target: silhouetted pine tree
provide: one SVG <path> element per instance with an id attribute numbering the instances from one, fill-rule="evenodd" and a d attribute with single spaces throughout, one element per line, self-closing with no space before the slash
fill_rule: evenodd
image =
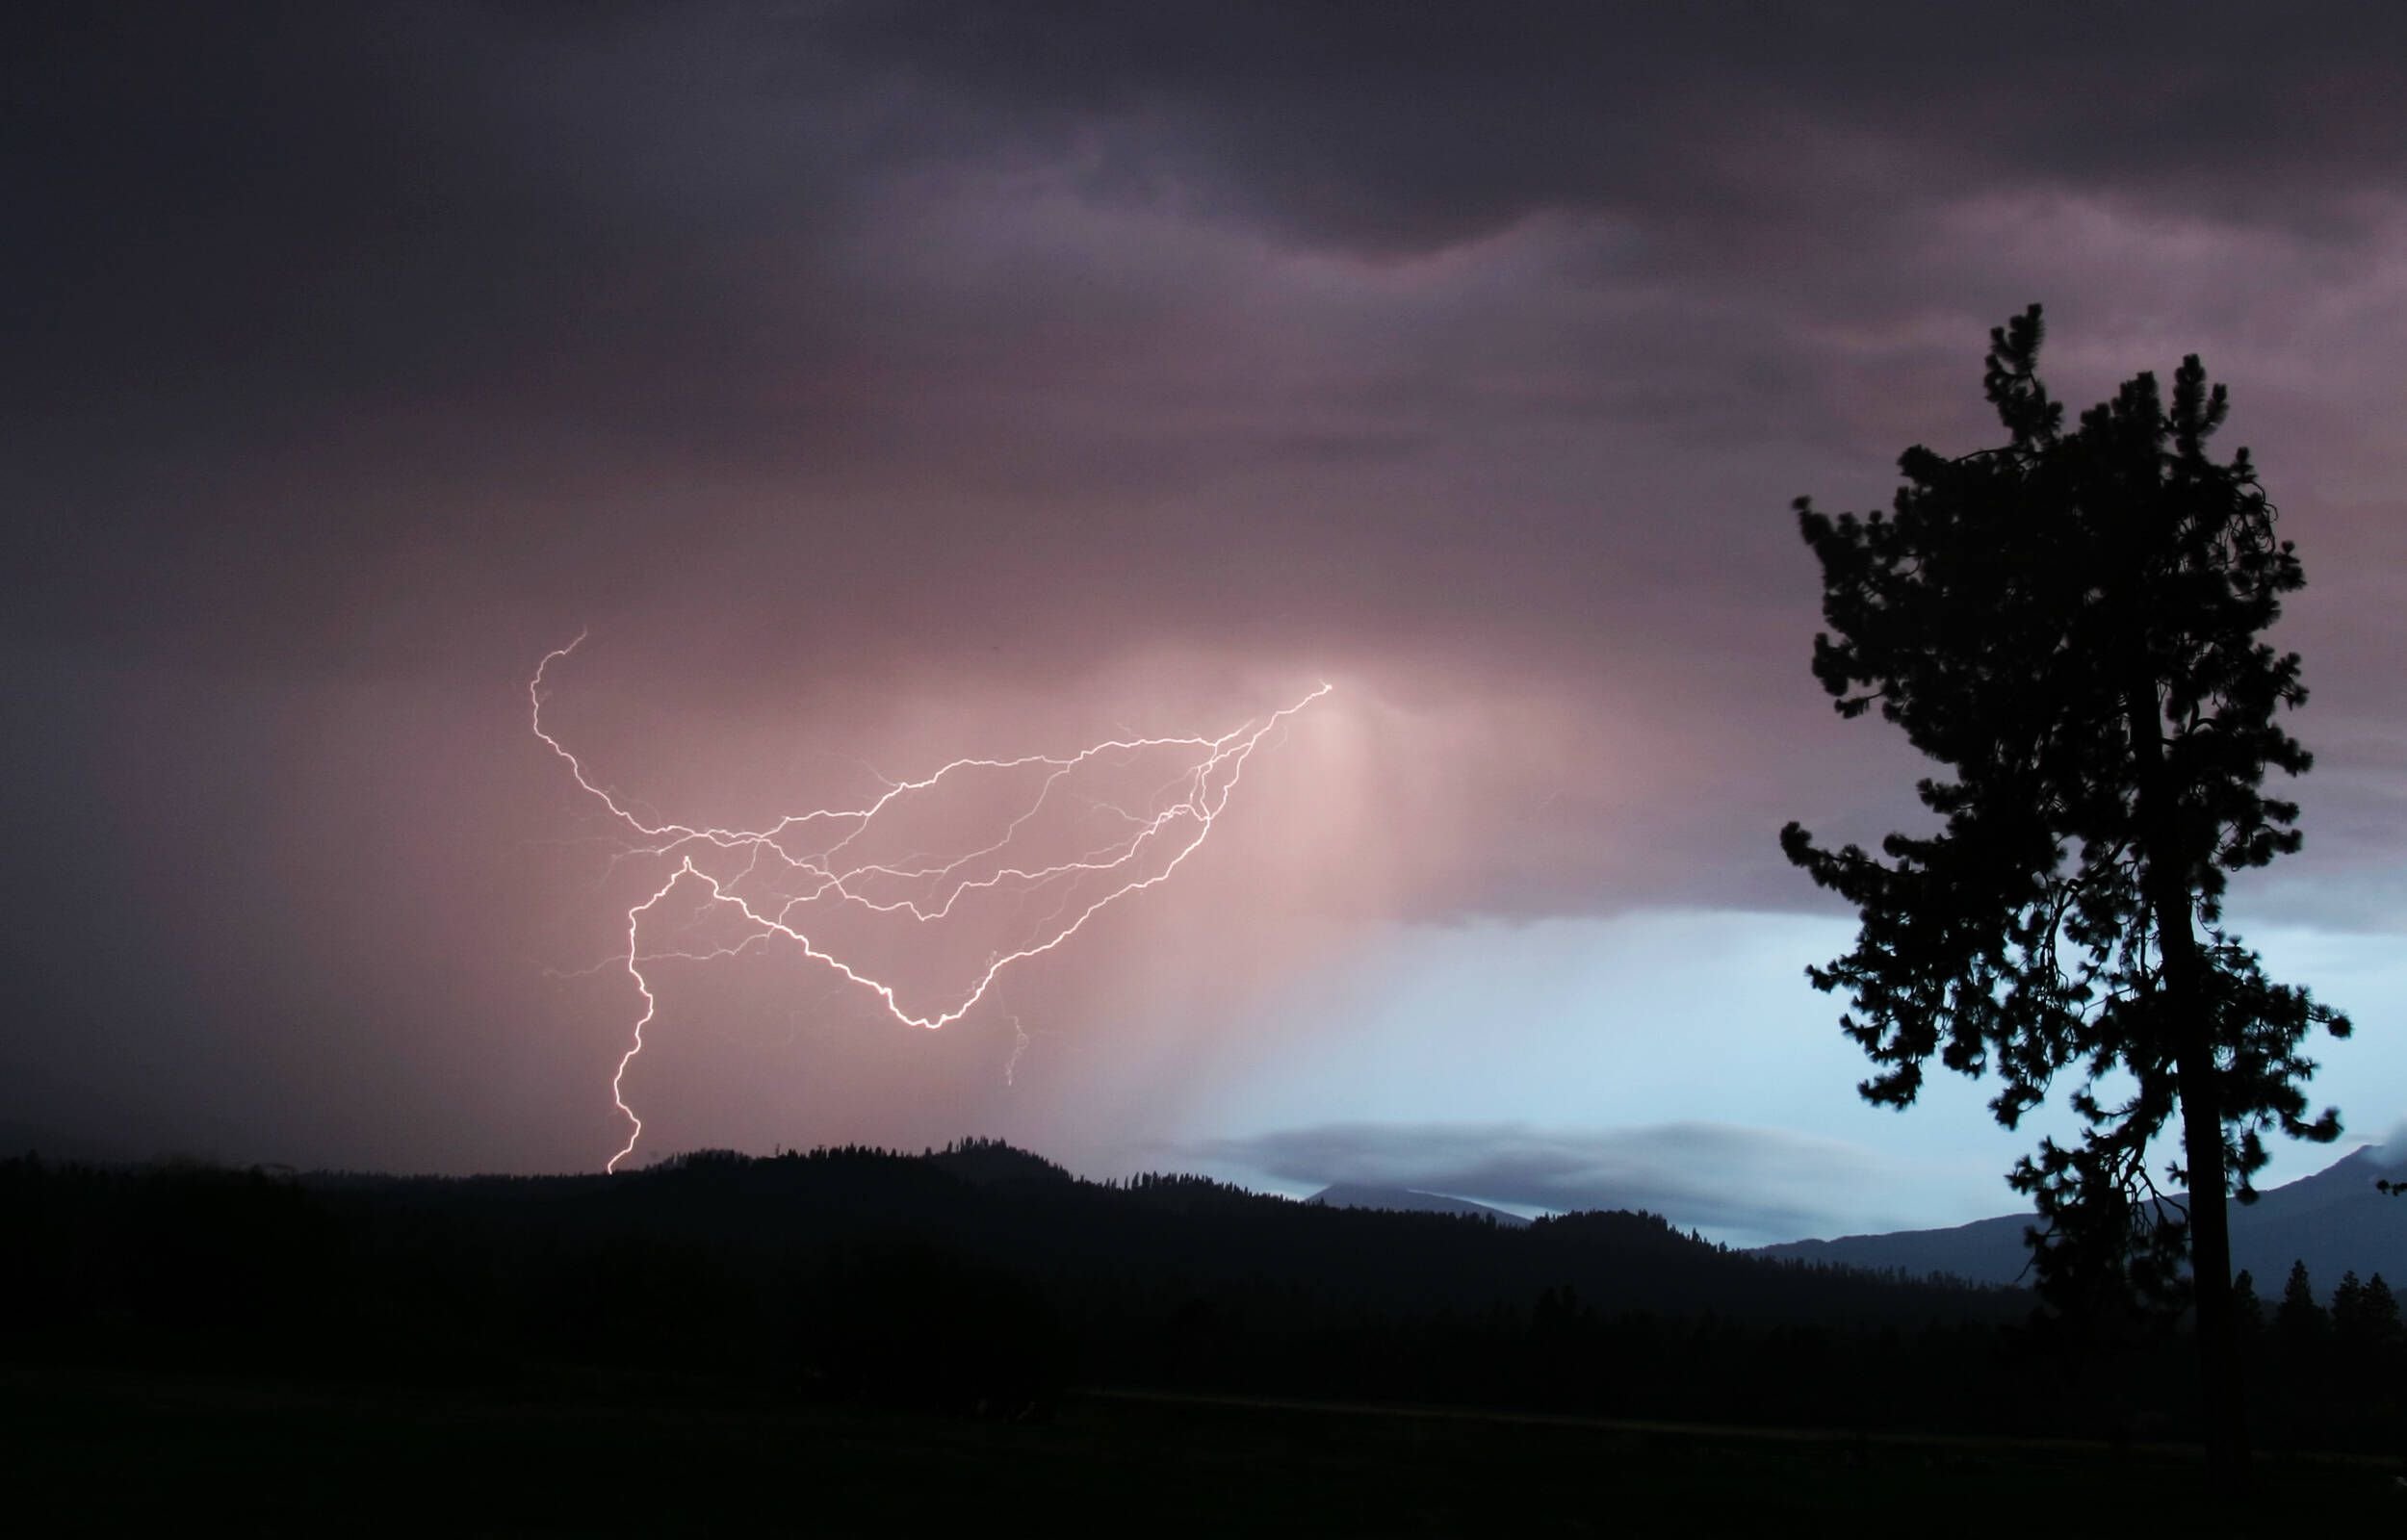
<path id="1" fill-rule="evenodd" d="M 2370 1281 L 2361 1283 L 2353 1271 L 2346 1272 L 2335 1295 L 2330 1313 L 2333 1336 L 2344 1351 L 2359 1353 L 2378 1351 L 2386 1348 L 2400 1330 L 2397 1304 L 2389 1287 L 2377 1272 Z"/>
<path id="2" fill-rule="evenodd" d="M 2287 1353 L 2299 1358 L 2320 1348 L 2329 1332 L 2329 1322 L 2325 1310 L 2315 1295 L 2308 1270 L 2302 1259 L 2293 1262 L 2275 1319 L 2275 1326 Z"/>
<path id="3" fill-rule="evenodd" d="M 2265 793 L 2265 772 L 2304 773 L 2312 758 L 2276 720 L 2305 700 L 2298 659 L 2259 640 L 2305 578 L 2243 448 L 2227 463 L 2205 451 L 2228 406 L 2194 354 L 2183 360 L 2167 401 L 2152 374 L 2138 373 L 2070 430 L 2035 372 L 2042 316 L 2036 305 L 1992 334 L 1983 384 L 2009 442 L 1955 459 L 1909 448 L 1892 513 L 1827 515 L 1798 499 L 1800 532 L 1822 565 L 1826 632 L 1815 638 L 1813 671 L 1844 718 L 1877 711 L 1950 773 L 1916 788 L 1944 830 L 1928 836 L 1890 834 L 1881 853 L 1820 846 L 1795 822 L 1780 836 L 1788 859 L 1860 910 L 1856 947 L 1808 977 L 1851 1001 L 1841 1023 L 1876 1065 L 1859 1091 L 1876 1104 L 1910 1105 L 1929 1062 L 2004 1081 L 1991 1111 L 2011 1128 L 2067 1074 L 2085 1133 L 2072 1148 L 2046 1138 L 2010 1176 L 2046 1220 L 2035 1256 L 2042 1291 L 2099 1312 L 2118 1291 L 2167 1306 L 2192 1296 L 2209 1460 L 2224 1480 L 2239 1481 L 2248 1452 L 2232 1295 L 2227 1199 L 2251 1200 L 2266 1129 L 2324 1142 L 2340 1131 L 2335 1113 L 2308 1117 L 2300 1043 L 2315 1026 L 2344 1036 L 2347 1020 L 2264 973 L 2257 956 L 2221 926 L 2227 875 L 2298 849 L 2297 807 Z M 2183 1157 L 2161 1174 L 2193 1200 L 2164 1203 L 2147 1156 L 2175 1123 Z"/>
<path id="4" fill-rule="evenodd" d="M 2244 1268 L 2235 1277 L 2233 1290 L 2235 1325 L 2243 1342 L 2252 1342 L 2262 1337 L 2265 1325 L 2263 1304 L 2255 1286 L 2252 1272 Z"/>

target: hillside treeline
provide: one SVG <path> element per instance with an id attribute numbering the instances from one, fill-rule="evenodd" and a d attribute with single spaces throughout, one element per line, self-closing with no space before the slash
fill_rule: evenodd
<path id="1" fill-rule="evenodd" d="M 993 1416 L 1042 1416 L 1063 1390 L 1083 1384 L 1205 1394 L 1442 1402 L 1632 1418 L 1823 1427 L 2182 1437 L 2188 1359 L 2173 1328 L 2037 1315 L 2025 1292 L 1892 1277 L 1734 1254 L 1644 1213 L 1588 1212 L 1507 1229 L 1473 1218 L 1318 1208 L 1182 1175 L 1088 1183 L 1007 1145 L 973 1142 L 919 1156 L 849 1148 L 757 1158 L 708 1151 L 624 1176 L 453 1179 L 288 1174 L 191 1166 L 110 1168 L 0 1161 L 0 1223 L 11 1240 L 0 1276 L 0 1357 L 20 1364 L 419 1385 L 648 1385 L 650 1392 L 847 1400 Z M 2344 1320 L 2270 1311 L 2253 1340 L 2265 1442 L 2397 1449 L 2407 1363 L 2395 1318 L 2366 1304 Z"/>

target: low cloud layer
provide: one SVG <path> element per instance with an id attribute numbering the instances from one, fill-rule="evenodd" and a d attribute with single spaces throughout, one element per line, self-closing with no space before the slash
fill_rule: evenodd
<path id="1" fill-rule="evenodd" d="M 1828 1234 L 1835 1219 L 1864 1213 L 1844 1195 L 1875 1189 L 1900 1174 L 1875 1153 L 1836 1142 L 1729 1124 L 1686 1122 L 1608 1130 L 1548 1130 L 1514 1124 L 1335 1124 L 1199 1142 L 1187 1150 L 1193 1157 L 1250 1169 L 1282 1182 L 1315 1186 L 1347 1183 L 1401 1188 L 1546 1210 L 1633 1209 L 1661 1213 L 1677 1222 L 1755 1239 Z"/>

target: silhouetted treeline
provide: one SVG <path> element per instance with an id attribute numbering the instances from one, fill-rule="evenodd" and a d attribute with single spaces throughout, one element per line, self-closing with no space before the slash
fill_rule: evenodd
<path id="1" fill-rule="evenodd" d="M 2336 1448 L 2358 1444 L 2369 1430 L 2407 1428 L 2407 1330 L 2402 1330 L 2399 1307 L 2386 1280 L 2378 1272 L 2363 1282 L 2350 1270 L 2339 1280 L 2326 1309 L 2303 1262 L 2291 1269 L 2279 1300 L 2268 1313 L 2249 1272 L 2239 1274 L 2237 1291 L 2242 1350 L 2261 1398 L 2272 1406 L 2280 1423 L 2303 1442 Z"/>
<path id="2" fill-rule="evenodd" d="M 2187 1402 L 2183 1340 L 2161 1325 L 2036 1319 L 2027 1293 L 1767 1260 L 1725 1250 L 1645 1214 L 1590 1212 L 1510 1229 L 1474 1219 L 1305 1206 L 1188 1175 L 1087 1183 L 1026 1152 L 977 1140 L 918 1157 L 851 1147 L 762 1159 L 708 1151 L 626 1176 L 453 1179 L 273 1174 L 186 1166 L 125 1170 L 1 1161 L 0 1358 L 365 1381 L 506 1385 L 587 1370 L 692 1387 L 1029 1416 L 1075 1383 L 1229 1394 L 1470 1403 L 1628 1417 L 1865 1428 L 2180 1436 Z M 2274 1310 L 2252 1336 L 2273 1441 L 2390 1449 L 2399 1443 L 2402 1348 L 2389 1290 L 2347 1281 L 2348 1312 Z"/>

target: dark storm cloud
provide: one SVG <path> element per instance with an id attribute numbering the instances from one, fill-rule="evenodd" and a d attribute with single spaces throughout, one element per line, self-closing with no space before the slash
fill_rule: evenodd
<path id="1" fill-rule="evenodd" d="M 18 236 L 0 247 L 0 295 L 13 340 L 5 491 L 33 516 L 8 629 L 58 643 L 268 657 L 390 647 L 349 624 L 392 570 L 480 603 L 649 588 L 662 542 L 754 550 L 850 589 L 916 565 L 926 610 L 982 632 L 993 559 L 1049 573 L 1091 548 L 1097 519 L 1155 579 L 1132 606 L 1151 626 L 1219 633 L 1236 602 L 1346 637 L 1462 630 L 1461 605 L 1541 653 L 1580 636 L 1597 587 L 1643 607 L 1666 566 L 1716 550 L 1727 593 L 1773 592 L 1728 521 L 1773 522 L 1794 482 L 1765 478 L 1626 561 L 1598 531 L 1598 499 L 1651 498 L 1643 444 L 1894 454 L 1899 401 L 1965 376 L 1979 327 L 2028 296 L 2024 275 L 1941 216 L 1994 192 L 2087 191 L 2219 218 L 2332 227 L 2386 187 L 2402 83 L 2394 12 L 2366 7 L 2310 28 L 2249 7 L 2045 15 L 2009 8 L 1523 8 L 996 5 L 678 8 L 38 7 L 13 25 L 0 162 Z M 1444 252 L 1535 229 L 1528 254 L 1421 278 Z M 1279 253 L 1373 261 L 1370 270 L 1299 273 Z M 773 604 L 774 584 L 755 576 L 730 613 Z M 1503 557 L 1466 572 L 1466 543 Z"/>
<path id="2" fill-rule="evenodd" d="M 814 353 L 808 321 L 765 309 L 742 260 L 747 243 L 779 239 L 787 266 L 807 268 L 815 231 L 843 206 L 842 141 L 823 121 L 796 138 L 741 119 L 749 99 L 692 88 L 710 77 L 748 73 L 731 39 L 601 18 L 582 27 L 526 11 L 294 6 L 59 7 L 16 13 L 6 64 L 5 178 L 15 235 L 0 248 L 0 296 L 16 354 L 7 374 L 11 494 L 33 513 L 24 563 L 41 576 L 12 607 L 11 629 L 196 653 L 273 654 L 274 638 L 316 637 L 307 613 L 361 602 L 354 577 L 406 563 L 413 539 L 539 549 L 557 531 L 507 530 L 458 491 L 542 464 L 547 478 L 598 445 L 742 452 L 765 365 L 755 344 L 774 333 L 789 369 L 806 373 Z M 720 152 L 739 139 L 753 154 L 730 164 Z M 287 626 L 254 620 L 267 598 Z"/>
<path id="3" fill-rule="evenodd" d="M 2186 8 L 2177 26 L 2135 8 L 2051 14 L 2025 8 L 1528 8 L 882 5 L 662 12 L 452 7 L 39 7 L 12 37 L 5 170 L 20 233 L 4 257 L 15 336 L 41 367 L 15 371 L 9 403 L 42 416 L 170 398 L 190 433 L 272 434 L 335 406 L 430 404 L 567 419 L 593 435 L 740 442 L 797 426 L 759 414 L 767 378 L 852 376 L 866 362 L 845 341 L 846 241 L 867 200 L 942 195 L 911 181 L 961 165 L 1062 166 L 1096 199 L 1203 206 L 1308 244 L 1391 257 L 1426 253 L 1552 213 L 1608 218 L 1627 230 L 1622 270 L 1693 279 L 1698 263 L 1750 268 L 1806 234 L 1832 252 L 1877 237 L 1865 225 L 1993 188 L 2087 189 L 2248 220 L 2342 218 L 2362 193 L 2391 192 L 2407 26 L 2390 7 L 2329 10 L 2318 27 L 2257 7 Z"/>
<path id="4" fill-rule="evenodd" d="M 1863 5 L 1627 7 L 1537 3 L 1479 11 L 1442 4 L 958 5 L 932 1 L 836 7 L 825 33 L 849 53 L 970 100 L 1041 144 L 1082 123 L 1112 126 L 1093 156 L 1096 185 L 1145 192 L 1181 174 L 1301 239 L 1376 254 L 1411 254 L 1478 238 L 1547 210 L 1700 219 L 1736 234 L 1781 211 L 1825 214 L 1833 192 L 1862 207 L 1929 192 L 1893 175 L 1918 169 L 1948 180 L 1947 192 L 2038 182 L 2109 191 L 2149 202 L 2207 200 L 2248 218 L 2325 218 L 2355 192 L 2392 189 L 2396 150 L 2386 130 L 2407 79 L 2407 19 L 2383 5 L 2318 8 L 2304 15 L 2239 3 L 2187 7 L 2175 17 L 2144 8 Z"/>
<path id="5" fill-rule="evenodd" d="M 1689 1122 L 1596 1131 L 1540 1130 L 1517 1124 L 1335 1124 L 1201 1142 L 1184 1152 L 1201 1159 L 1227 1162 L 1287 1182 L 1319 1186 L 1346 1183 L 1400 1188 L 1562 1212 L 1626 1208 L 1661 1213 L 1677 1222 L 1764 1234 L 1815 1234 L 1848 1207 L 1842 1194 L 1873 1188 L 1888 1173 L 1871 1154 L 1832 1142 L 1725 1124 Z"/>
<path id="6" fill-rule="evenodd" d="M 1899 447 L 1987 432 L 1970 388 L 1981 328 L 2047 286 L 2129 330 L 2223 326 L 2290 367 L 2328 340 L 2291 322 L 2293 285 L 2365 286 L 2388 256 L 2355 226 L 2384 206 L 2407 82 L 2391 8 L 2334 8 L 2314 27 L 2245 6 L 2098 12 L 1949 7 L 1699 8 L 907 5 L 690 8 L 34 7 L 12 22 L 0 158 L 17 235 L 0 247 L 9 335 L 0 491 L 21 515 L 0 635 L 124 659 L 217 657 L 246 667 L 429 665 L 484 611 L 675 631 L 706 665 L 758 656 L 764 616 L 785 654 L 957 669 L 965 650 L 1022 674 L 1154 642 L 1249 645 L 1340 660 L 1417 650 L 1527 673 L 1604 654 L 1656 701 L 1711 700 L 1714 719 L 1786 723 L 1800 676 L 1757 666 L 1812 624 L 1786 499 L 1878 491 Z M 2167 232 L 2083 222 L 2085 193 L 2190 221 Z M 2191 248 L 2180 284 L 2156 270 L 2166 240 Z"/>
<path id="7" fill-rule="evenodd" d="M 829 115 L 793 133 L 757 117 L 760 74 L 735 37 L 597 17 L 582 27 L 501 9 L 296 7 L 73 7 L 42 12 L 11 52 L 7 175 L 22 236 L 7 246 L 11 304 L 50 369 L 13 373 L 11 404 L 54 413 L 175 398 L 179 406 L 299 414 L 330 398 L 343 406 L 458 405 L 456 391 L 499 388 L 593 410 L 632 377 L 689 391 L 751 327 L 732 311 L 728 266 L 745 241 L 779 238 L 799 253 L 843 208 L 845 141 Z M 779 79 L 806 98 L 814 84 L 798 63 Z"/>

